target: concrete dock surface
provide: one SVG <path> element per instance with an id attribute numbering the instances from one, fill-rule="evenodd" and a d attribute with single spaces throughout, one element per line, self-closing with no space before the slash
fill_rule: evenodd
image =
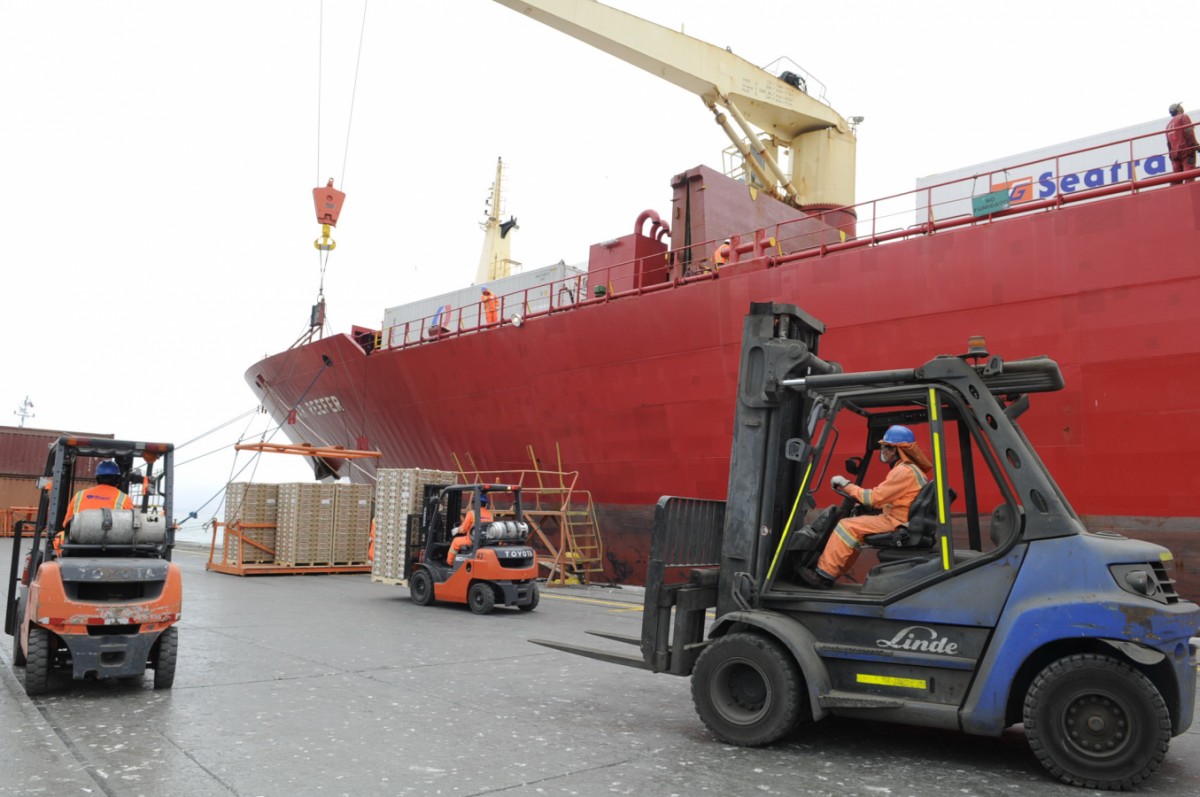
<path id="1" fill-rule="evenodd" d="M 184 605 L 175 688 L 154 692 L 149 675 L 143 683 L 74 681 L 64 674 L 53 675 L 49 694 L 32 700 L 23 693 L 23 668 L 13 667 L 10 636 L 1 645 L 0 795 L 220 796 L 285 795 L 581 795 L 819 795 L 891 797 L 1094 794 L 1053 780 L 1035 760 L 1019 727 L 992 739 L 881 723 L 833 719 L 807 726 L 782 742 L 764 749 L 742 749 L 714 741 L 692 709 L 689 680 L 606 664 L 529 644 L 528 638 L 546 638 L 620 650 L 622 645 L 585 635 L 586 628 L 636 635 L 640 631 L 641 590 L 591 587 L 543 589 L 541 605 L 529 614 L 506 608 L 479 617 L 464 606 L 415 606 L 404 587 L 373 583 L 367 575 L 229 576 L 205 571 L 206 551 L 181 549 L 174 555 L 184 572 Z M 1140 793 L 1192 797 L 1200 792 L 1200 729 L 1174 739 L 1164 765 Z M 6 590 L 12 540 L 0 540 Z"/>

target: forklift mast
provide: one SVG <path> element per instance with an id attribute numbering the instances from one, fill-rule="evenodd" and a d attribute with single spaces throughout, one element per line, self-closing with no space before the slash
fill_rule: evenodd
<path id="1" fill-rule="evenodd" d="M 796 493 L 798 463 L 785 457 L 789 441 L 808 441 L 804 425 L 812 404 L 803 393 L 786 387 L 784 382 L 815 374 L 840 374 L 841 367 L 818 357 L 818 346 L 825 324 L 791 304 L 752 303 L 744 324 L 728 492 L 725 508 L 718 615 L 756 603 L 756 594 L 773 552 L 770 542 L 775 531 L 783 528 L 786 496 Z"/>

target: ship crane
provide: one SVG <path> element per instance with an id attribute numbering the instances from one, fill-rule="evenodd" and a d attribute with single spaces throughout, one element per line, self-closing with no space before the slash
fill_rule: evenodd
<path id="1" fill-rule="evenodd" d="M 522 265 L 511 258 L 511 245 L 510 233 L 519 228 L 515 217 L 510 217 L 508 221 L 501 221 L 502 209 L 502 182 L 504 169 L 502 159 L 497 158 L 496 174 L 490 195 L 487 201 L 487 219 L 482 225 L 485 237 L 474 285 L 484 285 L 498 279 L 509 276 L 513 273 L 513 267 Z"/>
<path id="2" fill-rule="evenodd" d="M 825 104 L 807 93 L 793 76 L 778 77 L 724 49 L 591 0 L 495 0 L 508 7 L 698 95 L 711 111 L 761 185 L 771 188 L 778 198 L 798 207 L 841 207 L 854 205 L 856 140 L 850 123 Z M 779 164 L 778 152 L 788 152 L 790 171 L 785 171 Z"/>

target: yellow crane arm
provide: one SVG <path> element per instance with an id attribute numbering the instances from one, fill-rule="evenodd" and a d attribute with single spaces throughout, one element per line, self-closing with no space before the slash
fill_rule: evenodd
<path id="1" fill-rule="evenodd" d="M 824 103 L 731 52 L 592 0 L 495 0 L 508 7 L 696 94 L 717 114 L 717 120 L 740 148 L 744 158 L 760 179 L 798 205 L 853 205 L 855 139 L 846 120 Z M 778 167 L 773 150 L 781 146 L 790 152 L 790 171 Z M 728 109 L 741 134 L 717 108 Z M 770 137 L 766 146 L 751 125 Z M 750 154 L 745 139 L 758 151 Z"/>

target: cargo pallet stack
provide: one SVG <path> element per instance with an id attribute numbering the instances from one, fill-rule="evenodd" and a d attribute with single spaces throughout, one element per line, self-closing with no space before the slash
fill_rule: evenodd
<path id="1" fill-rule="evenodd" d="M 227 558 L 230 562 L 244 563 L 273 563 L 275 558 L 278 493 L 278 484 L 230 483 L 227 488 L 225 507 L 225 524 L 230 533 L 226 537 Z"/>
<path id="2" fill-rule="evenodd" d="M 419 517 L 424 509 L 423 503 L 425 487 L 430 484 L 451 485 L 457 482 L 457 475 L 451 471 L 420 469 L 382 469 L 377 469 L 376 498 L 376 525 L 374 558 L 371 571 L 372 581 L 406 585 L 405 568 L 409 546 L 409 516 Z M 414 524 L 419 527 L 419 518 Z"/>
<path id="3" fill-rule="evenodd" d="M 310 573 L 369 573 L 368 552 L 372 506 L 370 485 L 307 483 L 267 484 L 232 483 L 228 486 L 224 524 L 214 522 L 214 535 L 207 569 L 235 575 L 301 574 Z M 216 549 L 217 531 L 223 524 L 225 528 L 224 541 L 219 558 Z"/>

